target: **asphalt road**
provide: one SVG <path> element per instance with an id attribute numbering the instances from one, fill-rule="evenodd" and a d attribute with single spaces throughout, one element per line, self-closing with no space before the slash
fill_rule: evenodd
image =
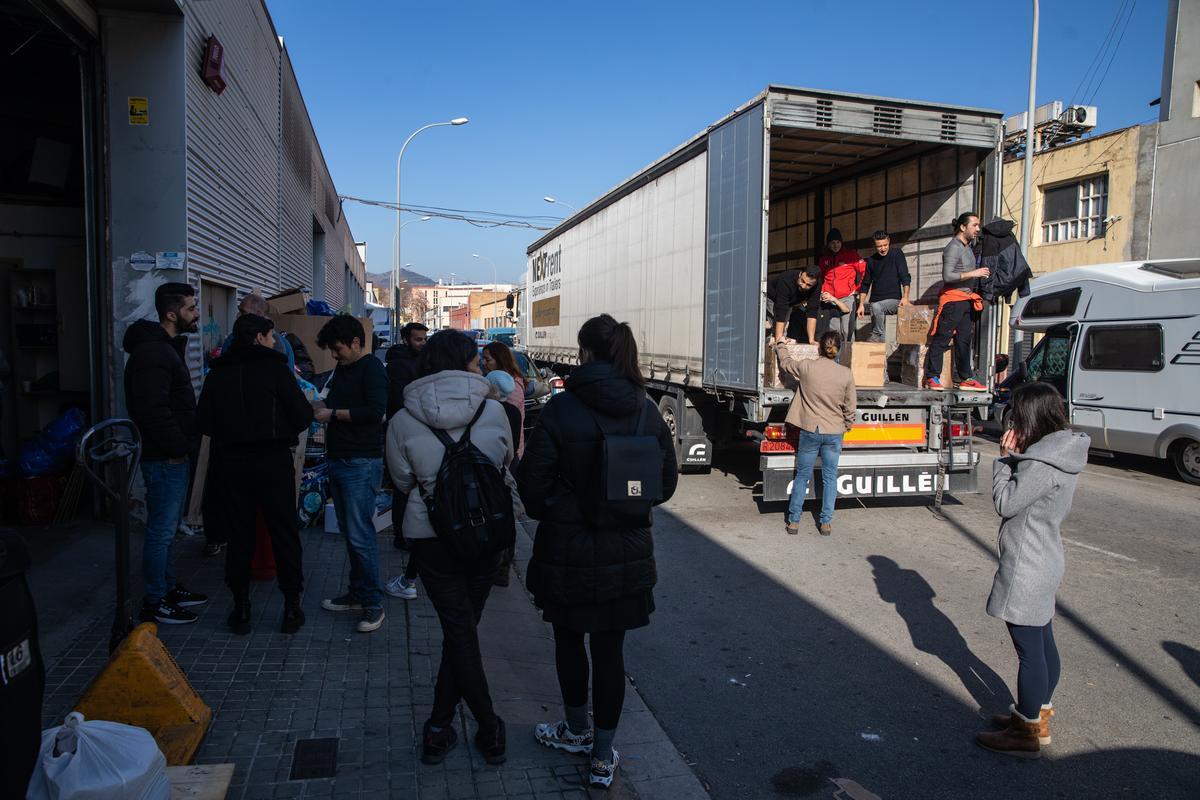
<path id="1" fill-rule="evenodd" d="M 1054 627 L 1064 667 L 1055 699 L 1054 742 L 1037 762 L 996 755 L 976 747 L 972 735 L 1011 703 L 1017 664 L 1004 624 L 983 611 L 995 567 L 993 548 L 998 525 L 988 493 L 949 498 L 940 520 L 924 501 L 839 501 L 832 538 L 817 537 L 806 518 L 800 536 L 784 535 L 782 507 L 760 507 L 752 497 L 757 455 L 745 448 L 723 453 L 709 475 L 683 476 L 678 493 L 657 517 L 658 609 L 650 627 L 629 635 L 626 669 L 676 745 L 684 752 L 715 798 L 831 797 L 845 778 L 884 798 L 1095 797 L 1199 797 L 1200 786 L 1200 488 L 1176 481 L 1165 466 L 1146 460 L 1096 461 L 1084 473 L 1065 529 L 1067 568 Z M 994 445 L 984 442 L 981 487 L 989 490 Z"/>

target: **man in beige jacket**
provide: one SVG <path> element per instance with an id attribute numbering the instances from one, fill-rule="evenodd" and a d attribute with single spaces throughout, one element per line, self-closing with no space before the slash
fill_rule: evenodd
<path id="1" fill-rule="evenodd" d="M 801 429 L 796 454 L 796 474 L 790 498 L 786 528 L 788 534 L 797 534 L 803 505 L 818 453 L 822 463 L 822 506 L 819 521 L 819 533 L 828 536 L 832 533 L 831 524 L 837 493 L 837 472 L 844 434 L 852 428 L 855 419 L 856 391 L 851 370 L 835 362 L 842 343 L 841 333 L 831 330 L 821 336 L 819 346 L 820 357 L 814 360 L 801 360 L 790 357 L 786 350 L 778 349 L 781 370 L 795 378 L 798 385 L 786 419 L 788 423 Z"/>

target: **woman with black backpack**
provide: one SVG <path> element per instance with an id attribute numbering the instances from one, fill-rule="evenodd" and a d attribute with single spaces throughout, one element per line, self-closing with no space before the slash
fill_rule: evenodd
<path id="1" fill-rule="evenodd" d="M 431 336 L 418 359 L 418 378 L 405 388 L 404 407 L 392 417 L 387 431 L 386 459 L 398 495 L 408 499 L 403 510 L 403 528 L 425 589 L 439 617 L 443 635 L 442 656 L 435 687 L 432 713 L 423 728 L 422 762 L 440 764 L 458 740 L 452 721 L 459 701 L 464 699 L 479 725 L 475 741 L 487 764 L 505 761 L 505 726 L 494 710 L 483 665 L 477 630 L 502 550 L 512 544 L 514 498 L 503 472 L 515 455 L 510 425 L 500 402 L 486 399 L 492 386 L 481 374 L 476 343 L 460 331 L 446 330 Z M 467 475 L 480 479 L 468 497 L 458 490 L 458 480 Z M 481 494 L 496 507 L 480 515 L 463 504 L 477 504 Z M 490 527 L 499 515 L 500 536 Z M 470 530 L 477 521 L 483 530 Z"/>
<path id="2" fill-rule="evenodd" d="M 612 746 L 624 699 L 625 683 L 623 644 L 626 631 L 646 626 L 654 609 L 652 590 L 656 582 L 650 506 L 671 498 L 678 478 L 674 442 L 653 401 L 646 396 L 634 335 L 628 325 L 606 314 L 588 320 L 578 333 L 580 363 L 566 380 L 566 391 L 549 401 L 528 439 L 517 480 L 528 515 L 539 521 L 527 583 L 536 603 L 554 629 L 557 671 L 566 715 L 562 721 L 537 725 L 534 737 L 547 747 L 591 755 L 590 785 L 610 787 L 618 765 L 618 753 Z M 591 671 L 594 731 L 588 717 L 589 665 L 584 636 L 590 636 Z"/>

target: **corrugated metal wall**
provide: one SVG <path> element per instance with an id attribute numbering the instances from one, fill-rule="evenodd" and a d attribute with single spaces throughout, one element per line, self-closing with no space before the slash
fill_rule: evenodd
<path id="1" fill-rule="evenodd" d="M 279 101 L 279 48 L 271 24 L 258 5 L 238 0 L 213 0 L 187 3 L 185 20 L 186 64 L 188 255 L 193 271 L 268 289 L 279 287 L 278 206 Z M 224 46 L 227 89 L 219 96 L 203 83 L 199 70 L 207 38 L 214 34 Z"/>
<path id="2" fill-rule="evenodd" d="M 292 65 L 262 5 L 242 0 L 189 0 L 185 4 L 187 47 L 185 78 L 187 98 L 188 249 L 189 273 L 219 278 L 235 283 L 240 290 L 261 289 L 267 293 L 299 285 L 312 287 L 313 294 L 337 307 L 345 304 L 345 270 L 348 265 L 358 286 L 365 286 L 365 267 L 355 247 L 353 235 L 339 207 L 338 196 L 311 123 Z M 206 39 L 214 34 L 224 46 L 225 91 L 217 96 L 199 77 Z M 323 286 L 314 286 L 314 224 L 324 232 L 325 281 Z"/>
<path id="3" fill-rule="evenodd" d="M 311 285 L 313 279 L 312 260 L 312 215 L 310 194 L 312 149 L 308 116 L 286 48 L 283 48 L 280 71 L 281 95 L 281 139 L 279 217 L 282 289 Z"/>

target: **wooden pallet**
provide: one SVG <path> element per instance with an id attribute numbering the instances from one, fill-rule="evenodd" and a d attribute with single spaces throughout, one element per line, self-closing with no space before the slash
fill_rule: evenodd
<path id="1" fill-rule="evenodd" d="M 225 800 L 235 769 L 235 764 L 219 764 L 217 765 L 199 765 L 168 767 L 166 771 L 171 787 L 170 800 Z"/>

